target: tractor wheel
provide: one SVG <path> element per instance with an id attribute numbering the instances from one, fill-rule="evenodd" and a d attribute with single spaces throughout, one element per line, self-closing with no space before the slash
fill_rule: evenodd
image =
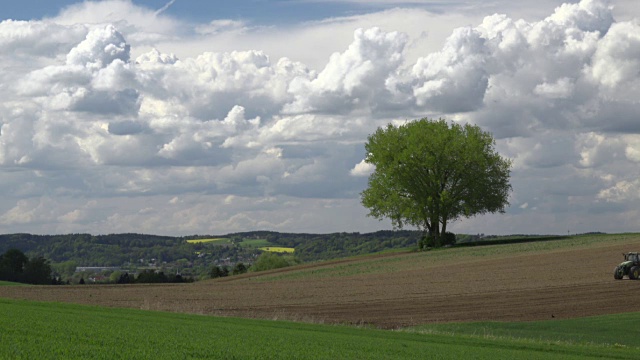
<path id="1" fill-rule="evenodd" d="M 634 266 L 629 270 L 629 274 L 628 275 L 630 280 L 637 280 L 639 277 L 640 279 L 640 267 L 636 266 Z"/>
<path id="2" fill-rule="evenodd" d="M 614 270 L 614 279 L 619 280 L 623 278 L 623 271 L 619 266 L 615 266 L 617 267 Z"/>

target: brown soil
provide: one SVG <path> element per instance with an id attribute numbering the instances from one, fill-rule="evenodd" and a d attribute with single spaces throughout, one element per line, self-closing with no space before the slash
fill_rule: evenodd
<path id="1" fill-rule="evenodd" d="M 640 294 L 640 281 L 613 280 L 613 267 L 622 260 L 621 252 L 640 249 L 640 238 L 626 242 L 585 248 L 556 250 L 552 252 L 485 258 L 462 262 L 456 260 L 417 267 L 406 266 L 401 270 L 361 273 L 336 277 L 292 277 L 288 279 L 272 280 L 275 275 L 294 275 L 300 268 L 245 275 L 184 285 L 104 285 L 20 287 L 0 287 L 0 297 L 47 301 L 68 302 L 94 305 L 217 315 L 333 323 L 368 324 L 384 328 L 393 328 L 432 322 L 473 321 L 520 321 L 568 318 L 636 311 L 634 306 Z M 301 268 L 305 271 L 327 269 L 337 265 L 379 264 L 379 257 L 306 265 Z M 417 259 L 424 254 L 387 255 L 382 259 L 399 260 L 402 256 Z"/>

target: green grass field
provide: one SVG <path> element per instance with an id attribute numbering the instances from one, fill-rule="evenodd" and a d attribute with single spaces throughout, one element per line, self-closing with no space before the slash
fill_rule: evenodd
<path id="1" fill-rule="evenodd" d="M 18 283 L 14 282 L 2 281 L 0 279 L 0 286 L 27 286 L 26 284 Z"/>
<path id="2" fill-rule="evenodd" d="M 244 239 L 243 241 L 238 244 L 242 247 L 255 248 L 275 246 L 277 246 L 264 239 Z"/>
<path id="3" fill-rule="evenodd" d="M 582 345 L 606 345 L 617 347 L 640 348 L 640 327 L 636 324 L 640 323 L 640 313 L 624 313 L 612 315 L 563 320 L 554 320 L 531 322 L 511 322 L 507 323 L 497 322 L 455 323 L 428 325 L 423 325 L 405 329 L 405 331 L 427 334 L 445 334 L 453 336 L 463 336 L 479 338 L 498 339 L 524 340 L 543 342 L 551 342 Z"/>
<path id="4" fill-rule="evenodd" d="M 515 333 L 513 329 L 506 329 L 504 324 L 490 324 L 498 336 L 477 335 L 487 328 L 487 324 L 460 324 L 461 328 L 414 328 L 409 331 L 390 331 L 342 326 L 306 324 L 276 321 L 227 318 L 64 304 L 31 302 L 0 299 L 0 359 L 105 359 L 124 358 L 147 359 L 431 359 L 594 359 L 598 358 L 637 359 L 640 343 L 637 333 L 623 336 L 623 328 L 640 319 L 638 314 L 618 315 L 584 319 L 577 325 L 574 320 L 555 321 L 553 327 L 540 323 L 519 323 L 517 336 L 501 336 L 498 329 Z M 555 339 L 559 332 L 550 329 L 570 329 L 560 340 Z"/>

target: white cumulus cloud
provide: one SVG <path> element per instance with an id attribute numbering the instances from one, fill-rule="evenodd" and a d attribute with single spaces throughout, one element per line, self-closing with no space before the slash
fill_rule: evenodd
<path id="1" fill-rule="evenodd" d="M 476 124 L 496 135 L 498 151 L 514 161 L 512 207 L 507 211 L 508 227 L 497 216 L 454 223 L 454 231 L 485 232 L 564 232 L 565 223 L 575 229 L 608 231 L 613 226 L 600 220 L 605 213 L 623 222 L 616 229 L 635 230 L 629 210 L 637 197 L 640 155 L 640 29 L 637 19 L 616 20 L 610 1 L 588 0 L 561 5 L 545 16 L 525 17 L 499 13 L 482 17 L 474 11 L 446 15 L 405 7 L 368 14 L 272 28 L 258 28 L 243 20 L 214 19 L 204 24 L 193 24 L 124 0 L 74 3 L 52 18 L 27 21 L 0 21 L 0 206 L 0 231 L 141 231 L 175 233 L 215 233 L 266 228 L 281 230 L 321 231 L 319 224 L 332 224 L 325 230 L 373 230 L 390 226 L 367 218 L 358 198 L 373 167 L 364 161 L 364 141 L 377 127 L 423 117 L 443 117 L 456 122 Z M 463 25 L 454 29 L 443 27 L 448 21 Z M 534 226 L 544 220 L 549 222 L 545 230 Z"/>

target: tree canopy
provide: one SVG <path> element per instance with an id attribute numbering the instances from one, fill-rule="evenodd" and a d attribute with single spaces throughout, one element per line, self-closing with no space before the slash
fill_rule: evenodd
<path id="1" fill-rule="evenodd" d="M 51 276 L 52 270 L 47 259 L 40 257 L 35 257 L 30 259 L 21 251 L 17 249 L 10 249 L 0 256 L 0 280 L 33 284 L 52 284 L 57 282 Z"/>
<path id="2" fill-rule="evenodd" d="M 385 128 L 380 128 L 369 137 L 365 146 L 367 153 L 365 161 L 375 166 L 375 170 L 369 177 L 368 188 L 361 193 L 362 204 L 370 210 L 369 215 L 379 219 L 390 218 L 395 228 L 402 228 L 405 224 L 417 227 L 434 240 L 434 245 L 440 245 L 448 223 L 457 219 L 485 213 L 503 212 L 508 203 L 508 196 L 511 189 L 509 182 L 511 161 L 500 156 L 495 149 L 495 141 L 490 133 L 481 130 L 478 126 L 449 123 L 443 119 L 433 120 L 425 118 L 397 126 L 389 125 Z"/>

